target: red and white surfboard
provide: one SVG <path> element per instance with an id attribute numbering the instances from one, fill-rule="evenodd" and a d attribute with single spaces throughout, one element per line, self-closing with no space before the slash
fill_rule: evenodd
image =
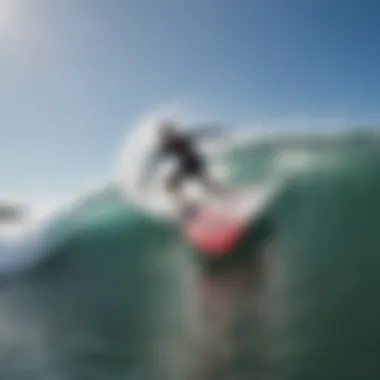
<path id="1" fill-rule="evenodd" d="M 243 237 L 254 220 L 256 215 L 266 199 L 267 191 L 263 189 L 259 189 L 251 187 L 235 191 L 229 195 L 217 198 L 202 206 L 197 212 L 195 216 L 185 223 L 182 231 L 193 246 L 205 254 L 216 257 L 225 255 L 232 251 Z"/>

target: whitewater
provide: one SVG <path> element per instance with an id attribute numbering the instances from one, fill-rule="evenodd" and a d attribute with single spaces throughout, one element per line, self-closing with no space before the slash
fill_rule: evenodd
<path id="1" fill-rule="evenodd" d="M 329 378 L 375 378 L 380 372 L 378 361 L 380 330 L 377 325 L 380 315 L 377 293 L 380 283 L 378 274 L 380 243 L 378 235 L 380 202 L 380 141 L 378 133 L 345 131 L 322 133 L 283 132 L 279 134 L 247 131 L 227 133 L 204 143 L 203 150 L 210 160 L 213 173 L 218 179 L 238 186 L 253 185 L 276 192 L 262 212 L 267 222 L 265 231 L 253 231 L 246 255 L 219 263 L 210 263 L 185 242 L 171 221 L 170 205 L 162 189 L 162 178 L 172 169 L 169 162 L 158 175 L 149 193 L 141 195 L 136 184 L 143 152 L 150 147 L 146 127 L 124 141 L 111 181 L 95 191 L 83 193 L 52 213 L 0 232 L 0 273 L 2 285 L 0 299 L 0 379 L 219 379 L 278 379 Z M 200 190 L 189 185 L 188 193 L 197 197 Z"/>

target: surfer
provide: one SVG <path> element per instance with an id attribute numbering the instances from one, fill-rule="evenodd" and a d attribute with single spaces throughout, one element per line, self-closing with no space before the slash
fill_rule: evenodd
<path id="1" fill-rule="evenodd" d="M 194 179 L 203 185 L 208 193 L 220 193 L 220 188 L 211 176 L 207 169 L 207 163 L 205 157 L 197 150 L 196 143 L 197 138 L 216 132 L 216 127 L 194 131 L 180 132 L 178 128 L 177 123 L 171 120 L 164 120 L 158 125 L 157 141 L 158 139 L 157 149 L 148 162 L 147 168 L 144 178 L 149 177 L 157 164 L 162 158 L 170 157 L 175 159 L 178 164 L 175 171 L 167 180 L 165 186 L 166 190 L 173 200 L 179 206 L 181 211 L 185 211 L 187 209 L 182 190 L 182 184 L 188 179 Z M 220 128 L 218 130 L 220 134 Z"/>

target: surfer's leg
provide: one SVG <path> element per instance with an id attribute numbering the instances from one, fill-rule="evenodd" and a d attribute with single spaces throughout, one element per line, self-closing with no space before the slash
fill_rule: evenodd
<path id="1" fill-rule="evenodd" d="M 208 173 L 203 173 L 199 178 L 199 179 L 201 183 L 205 188 L 207 192 L 211 195 L 219 195 L 224 194 L 225 190 L 218 181 L 217 181 Z"/>
<path id="2" fill-rule="evenodd" d="M 208 193 L 213 193 L 216 189 L 216 185 L 207 171 L 206 166 L 204 161 L 201 157 L 197 156 L 192 156 L 186 163 L 186 164 L 182 170 L 184 174 L 184 176 L 193 178 L 201 184 L 205 188 Z"/>
<path id="3" fill-rule="evenodd" d="M 183 173 L 181 170 L 177 170 L 169 179 L 166 184 L 166 189 L 169 195 L 172 199 L 175 204 L 182 210 L 185 206 L 185 199 L 182 192 L 182 185 L 184 178 Z"/>
<path id="4" fill-rule="evenodd" d="M 227 190 L 224 185 L 223 185 L 218 181 L 217 181 L 211 173 L 207 169 L 205 165 L 203 165 L 200 169 L 196 174 L 197 179 L 210 195 L 215 195 L 215 196 L 224 194 Z"/>

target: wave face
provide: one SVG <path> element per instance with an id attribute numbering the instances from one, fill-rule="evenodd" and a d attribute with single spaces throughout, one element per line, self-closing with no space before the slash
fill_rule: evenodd
<path id="1" fill-rule="evenodd" d="M 92 198 L 83 199 L 72 209 L 53 223 L 54 229 L 41 229 L 34 245 L 27 237 L 15 252 L 16 261 L 32 250 L 42 261 L 25 271 L 2 282 L 0 298 L 0 378 L 7 379 L 175 379 L 282 379 L 326 378 L 377 378 L 380 373 L 378 358 L 380 335 L 378 324 L 380 313 L 377 294 L 379 288 L 380 240 L 378 231 L 380 224 L 380 138 L 374 134 L 346 133 L 335 135 L 314 135 L 288 134 L 248 139 L 212 156 L 214 164 L 223 167 L 233 184 L 281 184 L 281 191 L 264 212 L 274 228 L 270 239 L 258 253 L 226 266 L 207 270 L 199 256 L 184 241 L 170 222 L 151 215 L 128 201 L 120 188 L 109 186 Z"/>

